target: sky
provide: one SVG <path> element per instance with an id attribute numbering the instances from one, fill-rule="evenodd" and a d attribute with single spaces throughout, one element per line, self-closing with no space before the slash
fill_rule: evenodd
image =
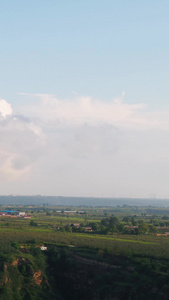
<path id="1" fill-rule="evenodd" d="M 169 76 L 169 4 L 168 0 L 117 1 L 113 0 L 61 0 L 8 0 L 0 1 L 0 195 L 18 194 L 25 195 L 39 194 L 68 196 L 169 198 L 169 86 L 168 82 Z"/>

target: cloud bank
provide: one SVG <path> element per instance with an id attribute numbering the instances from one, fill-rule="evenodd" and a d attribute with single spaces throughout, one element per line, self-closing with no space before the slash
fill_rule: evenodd
<path id="1" fill-rule="evenodd" d="M 0 179 L 3 184 L 2 193 L 37 194 L 84 196 L 106 196 L 147 197 L 155 194 L 160 197 L 169 197 L 169 191 L 167 179 L 169 175 L 169 111 L 150 111 L 144 103 L 136 104 L 125 104 L 125 95 L 111 101 L 105 101 L 88 97 L 76 97 L 69 99 L 59 99 L 53 95 L 20 93 L 19 97 L 23 97 L 24 105 L 10 107 L 10 103 L 2 99 L 0 101 Z"/>

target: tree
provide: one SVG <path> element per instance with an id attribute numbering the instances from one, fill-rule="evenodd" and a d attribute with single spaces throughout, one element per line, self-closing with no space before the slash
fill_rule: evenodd
<path id="1" fill-rule="evenodd" d="M 64 227 L 66 232 L 72 232 L 72 228 L 68 225 L 65 225 Z"/>
<path id="2" fill-rule="evenodd" d="M 35 221 L 31 220 L 29 224 L 31 226 L 37 227 L 38 225 Z"/>
<path id="3" fill-rule="evenodd" d="M 98 228 L 98 224 L 95 222 L 90 222 L 89 225 L 89 227 L 92 227 L 92 230 L 96 231 Z"/>

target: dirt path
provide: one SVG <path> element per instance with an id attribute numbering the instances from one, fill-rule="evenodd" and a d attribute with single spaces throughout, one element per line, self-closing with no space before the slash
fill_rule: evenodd
<path id="1" fill-rule="evenodd" d="M 121 266 L 113 265 L 109 264 L 105 262 L 99 262 L 99 261 L 86 258 L 84 258 L 80 256 L 76 255 L 73 255 L 71 256 L 73 260 L 74 259 L 79 262 L 90 265 L 97 265 L 107 268 L 119 269 L 123 268 Z"/>

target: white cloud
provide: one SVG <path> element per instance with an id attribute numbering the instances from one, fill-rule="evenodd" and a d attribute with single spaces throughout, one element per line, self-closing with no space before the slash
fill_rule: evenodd
<path id="1" fill-rule="evenodd" d="M 90 97 L 79 97 L 75 96 L 74 98 L 66 99 L 59 99 L 53 95 L 47 94 L 22 94 L 23 95 L 29 97 L 35 101 L 29 106 L 20 107 L 20 109 L 23 113 L 31 116 L 35 116 L 45 121 L 50 123 L 54 122 L 58 122 L 58 124 L 68 124 L 73 126 L 87 123 L 88 124 L 100 126 L 100 124 L 106 123 L 120 128 L 130 128 L 144 130 L 153 128 L 160 129 L 169 129 L 169 111 L 149 111 L 145 103 L 135 104 L 129 104 L 125 103 L 124 98 L 124 93 L 122 93 L 122 96 L 118 98 L 112 99 L 112 101 L 104 101 L 97 99 L 93 99 Z"/>
<path id="2" fill-rule="evenodd" d="M 13 111 L 10 104 L 3 100 L 1 102 L 2 106 L 0 108 L 3 118 L 0 119 L 0 178 L 2 182 L 7 180 L 12 181 L 22 181 L 29 177 L 33 166 L 40 157 L 44 150 L 43 150 L 45 143 L 45 136 L 35 120 L 26 116 L 22 115 L 16 115 L 12 113 Z"/>
<path id="3" fill-rule="evenodd" d="M 128 126 L 141 125 L 146 123 L 146 119 L 144 117 L 144 111 L 146 107 L 145 103 L 139 104 L 126 104 L 124 101 L 124 94 L 120 97 L 108 102 L 95 99 L 90 98 L 92 97 L 76 97 L 69 99 L 57 99 L 54 95 L 44 94 L 24 94 L 20 94 L 35 100 L 33 104 L 31 100 L 31 105 L 29 106 L 20 107 L 21 111 L 24 113 L 38 117 L 45 121 L 52 122 L 57 122 L 61 124 L 68 124 L 73 126 L 88 123 L 86 124 L 99 125 L 105 123 L 122 127 L 128 125 Z"/>
<path id="4" fill-rule="evenodd" d="M 12 113 L 12 109 L 10 104 L 5 100 L 0 98 L 0 113 L 4 119 L 9 115 L 13 114 Z"/>
<path id="5" fill-rule="evenodd" d="M 153 112 L 148 110 L 145 104 L 127 104 L 124 100 L 124 95 L 118 99 L 107 102 L 89 97 L 75 97 L 71 99 L 59 99 L 52 95 L 35 94 L 30 96 L 26 94 L 27 100 L 31 97 L 31 101 L 23 106 L 13 106 L 13 113 L 0 120 L 0 178 L 4 183 L 10 180 L 10 184 L 15 181 L 15 185 L 11 185 L 11 193 L 37 193 L 70 195 L 117 196 L 147 196 L 153 194 L 164 196 L 169 196 L 168 182 L 163 179 L 169 177 L 169 111 Z M 19 186 L 21 180 L 24 184 Z"/>
<path id="6" fill-rule="evenodd" d="M 19 180 L 21 182 L 26 180 L 29 175 L 31 171 L 31 166 L 28 164 L 27 166 L 23 166 L 23 165 L 19 167 L 19 166 L 13 164 L 16 164 L 18 158 L 18 162 L 20 163 L 21 158 L 16 155 L 15 155 L 12 153 L 10 153 L 3 163 L 0 169 L 0 177 L 2 182 L 5 180 L 10 181 L 14 181 L 14 182 Z"/>

